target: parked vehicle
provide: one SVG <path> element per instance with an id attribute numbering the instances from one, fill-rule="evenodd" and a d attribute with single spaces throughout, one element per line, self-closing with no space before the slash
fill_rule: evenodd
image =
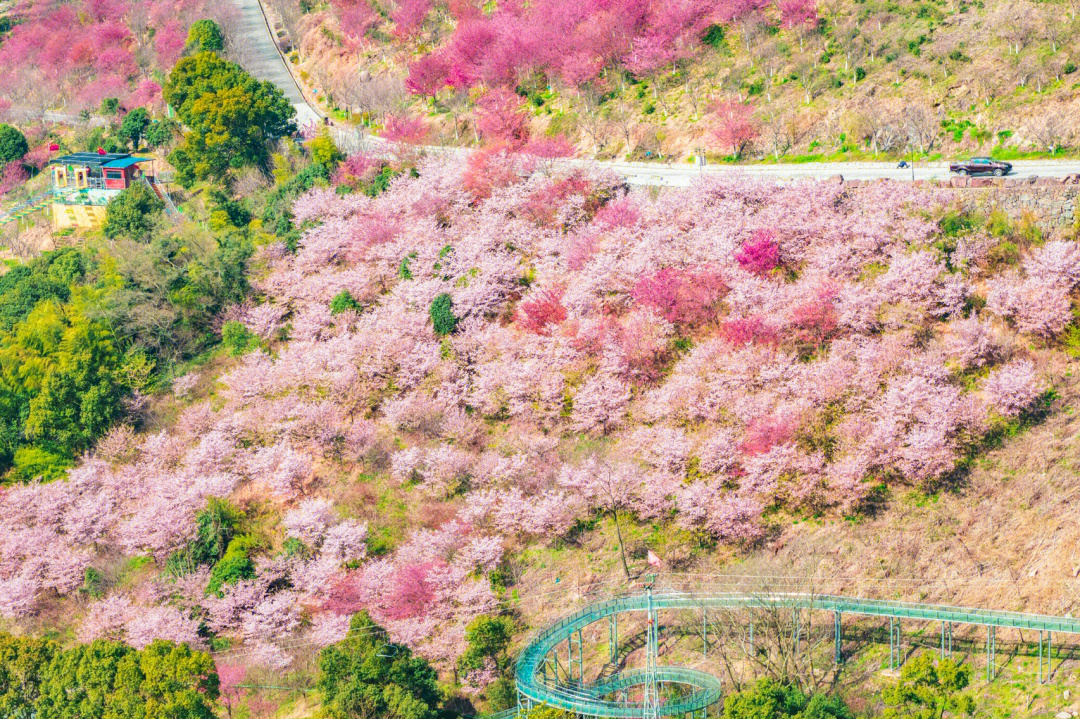
<path id="1" fill-rule="evenodd" d="M 996 176 L 1003 176 L 1008 174 L 1012 169 L 1011 163 L 998 161 L 988 157 L 975 157 L 968 160 L 955 162 L 950 165 L 950 172 L 956 173 L 961 175 L 992 174 Z"/>

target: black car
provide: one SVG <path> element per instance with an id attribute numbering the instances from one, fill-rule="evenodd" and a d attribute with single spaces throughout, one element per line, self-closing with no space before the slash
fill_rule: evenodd
<path id="1" fill-rule="evenodd" d="M 950 164 L 950 172 L 964 175 L 987 174 L 992 174 L 996 176 L 1003 176 L 1008 174 L 1012 169 L 1012 165 L 1007 162 L 998 161 L 988 157 L 975 157 L 968 160 L 956 162 Z"/>

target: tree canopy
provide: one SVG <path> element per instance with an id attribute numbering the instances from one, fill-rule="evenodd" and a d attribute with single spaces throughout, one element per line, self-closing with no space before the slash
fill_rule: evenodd
<path id="1" fill-rule="evenodd" d="M 184 142 L 170 154 L 170 161 L 176 167 L 179 180 L 189 184 L 198 179 L 221 179 L 231 170 L 247 165 L 265 166 L 269 159 L 269 142 L 295 131 L 294 110 L 281 91 L 269 82 L 256 80 L 237 65 L 206 51 L 181 59 L 170 74 L 163 90 L 164 99 L 175 108 L 187 131 Z"/>
<path id="2" fill-rule="evenodd" d="M 106 221 L 103 229 L 105 236 L 111 238 L 126 237 L 136 240 L 144 240 L 149 236 L 156 219 L 160 217 L 165 207 L 163 202 L 147 184 L 138 182 L 119 192 L 117 197 L 113 198 L 106 207 Z"/>
<path id="3" fill-rule="evenodd" d="M 219 25 L 211 19 L 201 19 L 192 24 L 188 33 L 187 44 L 199 52 L 208 51 L 220 51 L 224 49 L 224 35 Z"/>
<path id="4" fill-rule="evenodd" d="M 104 719 L 213 719 L 219 684 L 213 661 L 209 655 L 172 642 L 156 641 L 141 650 L 113 642 L 100 640 L 65 650 L 52 641 L 0 634 L 0 715 L 22 719 L 73 719 L 79 717 L 100 717 Z"/>
<path id="5" fill-rule="evenodd" d="M 942 719 L 948 717 L 972 716 L 975 711 L 975 701 L 970 692 L 964 692 L 970 681 L 971 668 L 947 658 L 936 662 L 931 654 L 922 653 L 908 661 L 903 667 L 899 681 L 882 692 L 882 697 L 888 707 L 882 714 L 883 719 L 899 719 L 904 716 L 913 719 Z"/>
<path id="6" fill-rule="evenodd" d="M 425 660 L 415 656 L 404 646 L 390 643 L 386 632 L 374 622 L 365 611 L 352 616 L 348 639 L 323 650 L 319 660 L 320 676 L 318 686 L 323 696 L 323 714 L 329 719 L 369 719 L 391 716 L 401 719 L 434 719 L 440 698 L 436 673 Z"/>
<path id="7" fill-rule="evenodd" d="M 763 678 L 750 688 L 727 696 L 724 702 L 723 719 L 853 719 L 853 715 L 841 698 L 834 695 L 816 694 L 808 695 L 794 685 L 784 684 L 768 678 Z"/>
<path id="8" fill-rule="evenodd" d="M 0 124 L 0 165 L 6 164 L 21 159 L 28 151 L 28 143 L 23 133 L 13 126 L 6 124 Z"/>

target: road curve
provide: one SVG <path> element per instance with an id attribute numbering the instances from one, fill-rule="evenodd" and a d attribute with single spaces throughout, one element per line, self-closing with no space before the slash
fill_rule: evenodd
<path id="1" fill-rule="evenodd" d="M 236 32 L 241 36 L 234 41 L 243 45 L 244 51 L 242 61 L 245 69 L 256 78 L 270 81 L 280 89 L 296 110 L 296 119 L 298 126 L 310 122 L 321 122 L 321 116 L 306 100 L 291 73 L 274 40 L 266 17 L 259 0 L 231 0 L 239 12 L 240 18 Z"/>
<path id="2" fill-rule="evenodd" d="M 583 715 L 598 717 L 640 717 L 641 706 L 629 702 L 604 700 L 602 690 L 624 678 L 623 686 L 641 684 L 640 675 L 623 672 L 591 685 L 547 680 L 543 671 L 546 657 L 573 634 L 593 623 L 624 612 L 646 612 L 651 604 L 654 610 L 679 609 L 698 610 L 744 608 L 774 608 L 816 610 L 863 616 L 1033 630 L 1080 635 L 1080 619 L 1076 618 L 874 599 L 799 593 L 709 593 L 665 592 L 649 596 L 645 594 L 622 597 L 591 604 L 543 629 L 534 636 L 518 657 L 514 674 L 519 694 L 529 702 L 546 704 Z M 668 707 L 660 706 L 660 715 L 688 713 L 718 700 L 718 680 L 712 683 L 703 672 L 683 668 L 658 666 L 674 681 L 696 687 L 691 695 Z"/>

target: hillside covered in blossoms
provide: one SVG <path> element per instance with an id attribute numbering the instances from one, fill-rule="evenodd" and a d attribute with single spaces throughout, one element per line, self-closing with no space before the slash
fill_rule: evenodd
<path id="1" fill-rule="evenodd" d="M 11 626 L 62 625 L 81 642 L 104 637 L 143 647 L 157 637 L 230 652 L 245 662 L 284 671 L 303 653 L 344 638 L 350 614 L 366 609 L 391 635 L 448 673 L 459 667 L 469 621 L 498 609 L 523 549 L 574 543 L 601 518 L 621 530 L 644 523 L 685 533 L 701 546 L 747 554 L 799 516 L 860 516 L 902 487 L 931 492 L 956 485 L 979 448 L 1049 410 L 1055 378 L 1047 362 L 1072 323 L 1071 297 L 1080 279 L 1080 251 L 1071 240 L 1036 241 L 1003 255 L 1003 239 L 945 213 L 949 195 L 890 183 L 852 189 L 836 183 L 771 184 L 741 176 L 705 181 L 686 191 L 631 191 L 602 171 L 525 167 L 532 161 L 494 151 L 469 160 L 425 159 L 375 197 L 322 187 L 303 194 L 291 208 L 298 242 L 268 241 L 250 268 L 257 297 L 225 311 L 223 334 L 234 355 L 219 374 L 212 367 L 177 378 L 163 404 L 168 421 L 138 432 L 121 423 L 58 481 L 6 485 L 0 492 L 0 611 Z M 494 665 L 479 664 L 457 678 L 473 692 L 496 677 Z M 82 597 L 89 571 L 117 579 L 99 599 Z M 336 183 L 367 161 L 360 155 L 341 165 Z M 617 574 L 630 574 L 620 532 Z M 210 540 L 227 542 L 208 561 L 203 552 Z"/>

